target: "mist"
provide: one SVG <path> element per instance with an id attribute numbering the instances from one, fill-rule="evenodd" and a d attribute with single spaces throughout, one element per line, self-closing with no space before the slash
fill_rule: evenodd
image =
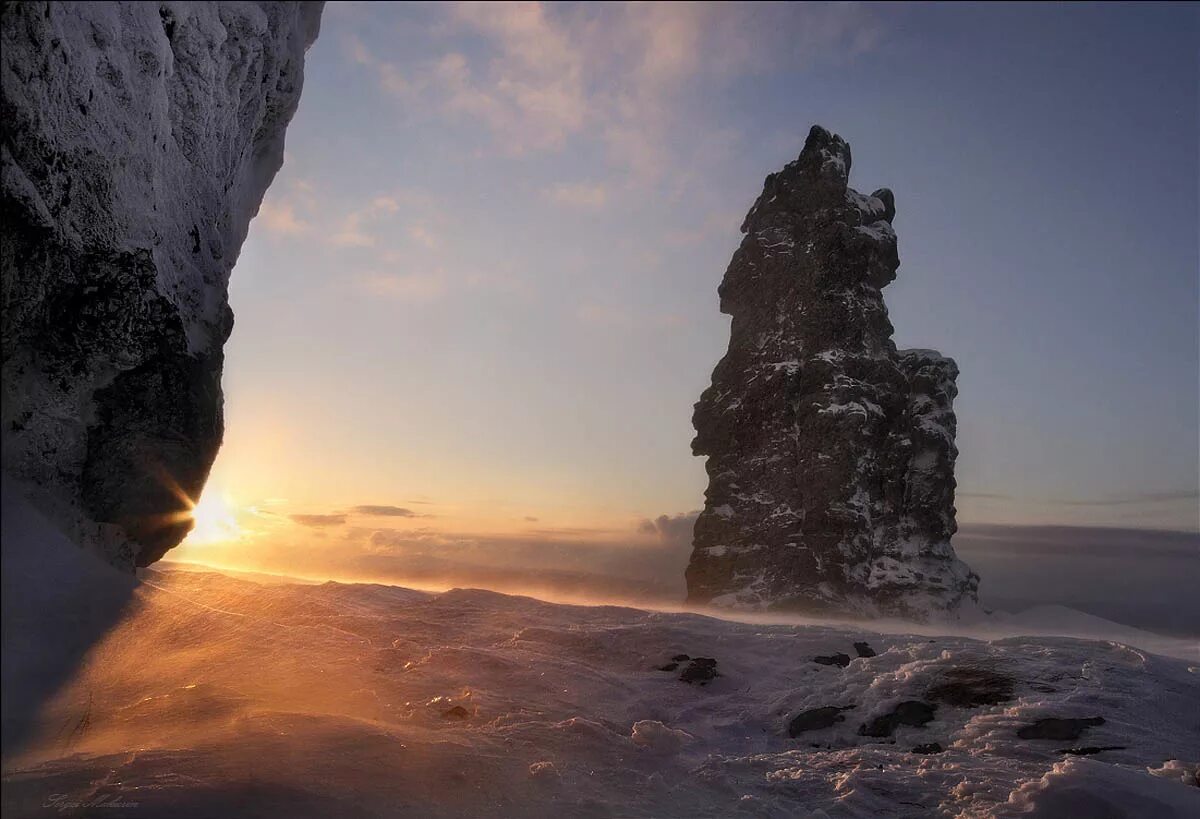
<path id="1" fill-rule="evenodd" d="M 545 529 L 493 535 L 436 531 L 426 527 L 399 529 L 337 524 L 309 531 L 291 527 L 256 541 L 215 545 L 188 551 L 187 562 L 229 569 L 325 580 L 380 582 L 436 591 L 457 587 L 486 588 L 558 601 L 681 607 L 685 596 L 684 572 L 690 553 L 694 512 L 643 520 L 626 530 Z M 959 555 L 981 576 L 980 603 L 984 609 L 1017 613 L 1035 606 L 1062 605 L 1118 623 L 1167 635 L 1200 636 L 1200 602 L 1193 593 L 1200 584 L 1200 534 L 1193 532 L 1086 527 L 965 524 L 952 541 Z"/>

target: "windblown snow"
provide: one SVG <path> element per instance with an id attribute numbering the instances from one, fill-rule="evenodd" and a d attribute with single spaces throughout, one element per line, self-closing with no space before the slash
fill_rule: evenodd
<path id="1" fill-rule="evenodd" d="M 174 568 L 147 571 L 127 616 L 108 633 L 41 717 L 42 737 L 23 756 L 5 761 L 4 815 L 34 815 L 50 796 L 82 805 L 111 804 L 102 815 L 241 816 L 377 816 L 688 817 L 1063 816 L 1066 805 L 1085 806 L 1083 816 L 1200 816 L 1197 661 L 1158 655 L 1120 643 L 1057 637 L 1010 637 L 993 639 L 882 633 L 844 626 L 752 623 L 618 607 L 562 605 L 474 589 L 429 593 L 378 585 L 268 581 Z"/>

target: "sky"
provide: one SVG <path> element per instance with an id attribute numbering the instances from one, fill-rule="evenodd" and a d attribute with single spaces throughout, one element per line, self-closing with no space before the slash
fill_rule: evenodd
<path id="1" fill-rule="evenodd" d="M 728 318 L 718 312 L 716 288 L 741 237 L 738 228 L 768 174 L 795 158 L 812 123 L 846 137 L 853 149 L 852 187 L 895 191 L 901 268 L 885 293 L 899 346 L 935 347 L 959 362 L 959 521 L 965 525 L 1060 526 L 1196 531 L 1200 406 L 1197 6 L 1182 5 L 434 4 L 330 3 L 307 61 L 302 102 L 288 131 L 285 163 L 254 222 L 229 286 L 237 323 L 225 353 L 226 438 L 202 503 L 201 526 L 175 556 L 200 560 L 237 552 L 287 563 L 299 554 L 387 559 L 484 560 L 499 570 L 552 553 L 560 570 L 680 564 L 706 483 L 703 462 L 690 454 L 692 408 L 728 342 Z"/>

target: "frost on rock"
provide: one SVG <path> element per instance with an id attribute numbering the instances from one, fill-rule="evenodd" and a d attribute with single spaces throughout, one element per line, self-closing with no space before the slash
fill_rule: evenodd
<path id="1" fill-rule="evenodd" d="M 882 292 L 899 268 L 893 194 L 885 188 L 865 197 L 846 186 L 852 157 L 845 141 L 816 125 L 799 158 L 769 178 L 741 228 L 745 235 L 719 287 L 721 311 L 732 316 L 730 346 L 695 408 L 693 453 L 708 457 L 706 505 L 695 526 L 694 551 L 687 571 L 688 599 L 693 604 L 928 618 L 976 599 L 978 577 L 956 557 L 949 541 L 956 530 L 954 496 L 956 362 L 932 350 L 896 350 Z"/>
<path id="2" fill-rule="evenodd" d="M 317 35 L 322 4 L 279 2 L 154 3 L 27 3 L 5 5 L 0 64 L 3 93 L 2 263 L 3 277 L 3 466 L 33 489 L 38 501 L 71 536 L 117 566 L 147 565 L 177 543 L 188 530 L 186 510 L 203 485 L 222 438 L 221 350 L 234 322 L 227 300 L 227 280 L 265 190 L 283 161 L 284 132 L 300 97 L 304 52 Z"/>

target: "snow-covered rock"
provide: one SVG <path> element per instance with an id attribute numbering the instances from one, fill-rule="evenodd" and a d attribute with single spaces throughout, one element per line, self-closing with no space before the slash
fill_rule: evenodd
<path id="1" fill-rule="evenodd" d="M 946 613 L 975 598 L 979 578 L 956 556 L 949 541 L 956 530 L 954 498 L 956 362 L 932 350 L 896 350 L 882 292 L 898 270 L 894 196 L 884 188 L 867 197 L 846 186 L 851 165 L 850 147 L 839 137 L 815 125 L 799 158 L 771 176 L 742 226 L 745 236 L 720 285 L 721 311 L 733 316 L 729 348 L 695 409 L 694 454 L 708 456 L 706 504 L 695 525 L 694 550 L 687 572 L 688 602 L 726 607 L 899 615 L 921 619 Z"/>
<path id="2" fill-rule="evenodd" d="M 227 279 L 265 190 L 283 161 L 284 132 L 300 97 L 304 52 L 317 35 L 322 4 L 281 2 L 27 3 L 5 5 L 0 46 L 4 131 L 2 148 L 3 278 L 3 467 L 32 487 L 39 503 L 76 540 L 122 568 L 149 564 L 178 542 L 189 528 L 186 512 L 202 487 L 222 437 L 221 350 L 234 321 L 227 300 Z"/>

